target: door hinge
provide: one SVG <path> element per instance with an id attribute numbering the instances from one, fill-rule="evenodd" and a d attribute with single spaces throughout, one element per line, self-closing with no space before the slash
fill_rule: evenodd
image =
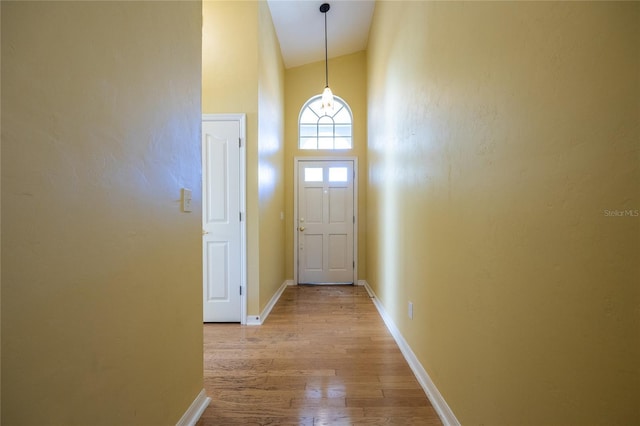
<path id="1" fill-rule="evenodd" d="M 352 264 L 353 269 L 355 269 L 355 261 L 353 261 Z"/>
<path id="2" fill-rule="evenodd" d="M 239 141 L 239 148 L 243 147 L 242 146 L 242 140 L 240 137 L 238 141 Z"/>
<path id="3" fill-rule="evenodd" d="M 242 297 L 242 286 L 240 286 L 239 289 L 239 293 Z"/>
<path id="4" fill-rule="evenodd" d="M 355 214 L 353 217 L 353 224 L 355 224 Z"/>
<path id="5" fill-rule="evenodd" d="M 239 212 L 239 221 L 242 222 L 242 214 L 243 213 Z"/>

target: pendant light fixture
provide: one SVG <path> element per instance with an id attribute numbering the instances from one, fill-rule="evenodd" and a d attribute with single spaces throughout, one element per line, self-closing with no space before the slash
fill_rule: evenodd
<path id="1" fill-rule="evenodd" d="M 325 86 L 324 90 L 322 94 L 322 111 L 326 113 L 333 111 L 334 103 L 334 99 L 333 94 L 328 84 L 328 56 L 327 33 L 327 13 L 330 9 L 330 5 L 327 3 L 323 3 L 320 7 L 320 12 L 324 14 L 325 32 L 324 30 L 325 40 Z"/>

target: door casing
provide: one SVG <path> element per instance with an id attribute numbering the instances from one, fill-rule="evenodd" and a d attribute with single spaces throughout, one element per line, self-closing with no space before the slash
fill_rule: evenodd
<path id="1" fill-rule="evenodd" d="M 298 229 L 299 225 L 298 221 L 299 217 L 298 207 L 299 175 L 299 163 L 304 161 L 333 162 L 337 162 L 352 161 L 354 173 L 353 211 L 355 219 L 353 234 L 353 256 L 355 265 L 353 274 L 353 282 L 355 286 L 358 282 L 358 224 L 359 220 L 358 211 L 358 158 L 354 156 L 306 156 L 302 157 L 294 157 L 294 213 L 293 217 L 294 253 L 294 282 L 297 286 L 299 279 L 299 267 L 298 262 L 299 258 L 298 254 L 299 250 L 299 234 Z"/>

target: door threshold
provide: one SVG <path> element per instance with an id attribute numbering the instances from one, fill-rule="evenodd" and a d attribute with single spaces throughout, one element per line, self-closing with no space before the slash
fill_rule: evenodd
<path id="1" fill-rule="evenodd" d="M 323 286 L 327 286 L 346 285 L 354 285 L 354 283 L 352 282 L 333 282 L 329 283 L 321 282 L 312 282 L 310 283 L 298 283 L 298 285 L 308 285 Z"/>

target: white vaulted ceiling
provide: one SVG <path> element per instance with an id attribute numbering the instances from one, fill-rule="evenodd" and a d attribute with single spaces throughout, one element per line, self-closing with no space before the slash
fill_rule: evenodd
<path id="1" fill-rule="evenodd" d="M 366 49 L 367 41 L 375 4 L 374 0 L 334 0 L 330 1 L 302 0 L 267 0 L 270 9 L 286 68 L 294 67 L 317 61 L 324 60 L 324 15 L 318 10 L 321 4 L 327 2 L 331 7 L 327 14 L 328 54 L 330 58 L 357 52 Z"/>

